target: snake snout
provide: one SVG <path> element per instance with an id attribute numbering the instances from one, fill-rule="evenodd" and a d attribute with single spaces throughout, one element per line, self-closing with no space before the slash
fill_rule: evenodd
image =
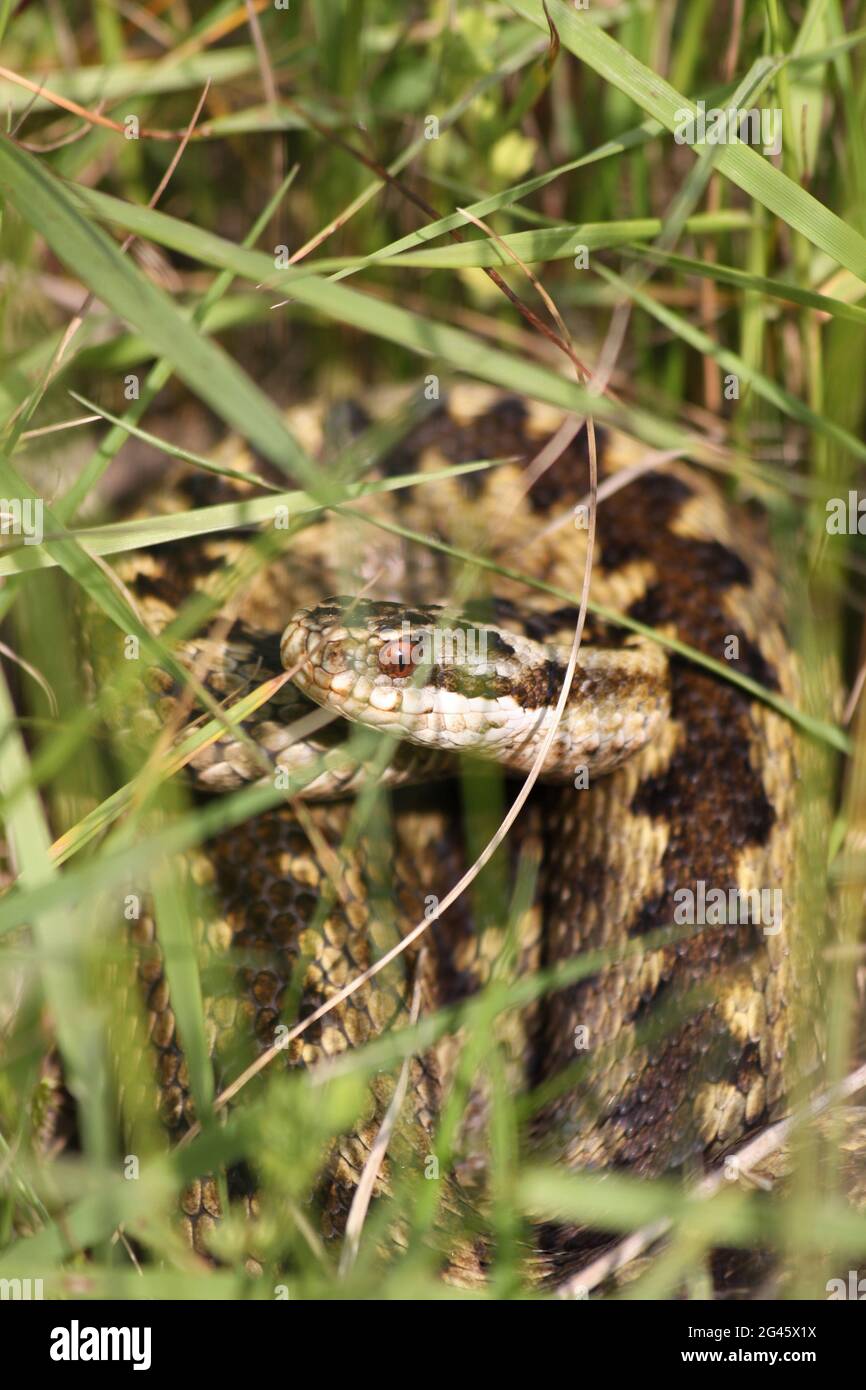
<path id="1" fill-rule="evenodd" d="M 332 680 L 350 670 L 352 634 L 336 617 L 317 609 L 303 609 L 293 616 L 283 633 L 280 646 L 281 661 L 286 670 L 293 672 L 294 681 L 305 690 L 316 685 L 327 693 Z"/>

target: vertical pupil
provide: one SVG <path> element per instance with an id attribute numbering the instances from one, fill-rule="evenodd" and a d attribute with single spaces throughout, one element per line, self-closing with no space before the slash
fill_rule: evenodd
<path id="1" fill-rule="evenodd" d="M 409 671 L 414 669 L 414 665 L 411 641 L 403 639 L 394 641 L 383 646 L 380 652 L 379 661 L 380 667 L 397 671 Z"/>

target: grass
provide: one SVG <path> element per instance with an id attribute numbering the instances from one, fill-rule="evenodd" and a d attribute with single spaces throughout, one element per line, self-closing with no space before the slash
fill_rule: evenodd
<path id="1" fill-rule="evenodd" d="M 664 1222 L 668 1243 L 621 1297 L 703 1296 L 713 1248 L 781 1249 L 792 1272 L 783 1292 L 815 1298 L 866 1249 L 866 1215 L 849 1207 L 840 1188 L 838 1147 L 803 1126 L 791 1180 L 764 1193 L 739 1182 L 702 1196 L 669 1181 L 568 1173 L 526 1154 L 527 1101 L 515 1095 L 498 1038 L 516 1008 L 604 963 L 586 954 L 550 975 L 512 981 L 504 971 L 464 1005 L 389 1033 L 312 1077 L 266 1066 L 244 1086 L 243 1103 L 218 1116 L 195 941 L 202 902 L 180 855 L 196 857 L 205 838 L 282 802 L 285 793 L 268 784 L 196 804 L 171 774 L 178 761 L 150 740 L 134 751 L 105 735 L 104 712 L 139 692 L 136 663 L 120 661 L 93 701 L 83 678 L 77 599 L 85 597 L 149 662 L 171 662 L 165 641 L 148 633 L 104 563 L 140 544 L 212 535 L 287 507 L 291 525 L 221 577 L 218 602 L 188 604 L 168 636 L 194 633 L 313 517 L 378 486 L 363 477 L 409 419 L 342 449 L 325 472 L 293 434 L 282 407 L 300 400 L 461 373 L 624 427 L 651 448 L 682 450 L 767 510 L 784 554 L 792 631 L 806 677 L 798 709 L 760 690 L 803 731 L 802 913 L 826 962 L 827 1085 L 856 1066 L 866 804 L 862 699 L 843 725 L 831 670 L 849 692 L 863 666 L 863 536 L 828 536 L 825 500 L 863 486 L 866 283 L 866 147 L 863 82 L 866 6 L 829 0 L 747 7 L 738 27 L 705 0 L 576 8 L 560 0 L 408 7 L 385 0 L 321 0 L 283 10 L 194 0 L 121 8 L 75 0 L 64 9 L 0 7 L 4 272 L 0 284 L 0 494 L 46 501 L 41 544 L 5 535 L 0 564 L 5 661 L 0 687 L 0 786 L 11 885 L 0 903 L 0 1277 L 42 1277 L 47 1296 L 245 1298 L 526 1296 L 523 1248 L 532 1219 L 565 1217 L 630 1234 Z M 466 1042 L 431 1157 L 447 1171 L 470 1088 L 483 1075 L 491 1093 L 491 1283 L 481 1294 L 442 1289 L 432 1253 L 442 1185 L 398 1171 L 391 1206 L 371 1208 L 351 1262 L 320 1241 L 304 1206 L 318 1155 L 364 1108 L 369 1085 L 456 1027 Z M 124 903 L 152 891 L 201 1131 L 169 1153 L 138 1083 L 143 1020 L 123 1015 Z M 231 460 L 188 441 L 183 421 L 216 419 L 278 469 L 286 484 L 265 498 L 117 523 L 99 490 L 144 450 L 230 474 Z M 250 1161 L 262 1184 L 255 1273 L 248 1268 L 249 1232 L 234 1212 L 216 1236 L 220 1266 L 201 1263 L 179 1241 L 173 1215 L 185 1182 Z M 526 306 L 545 314 L 516 255 L 563 311 L 582 360 L 594 364 L 615 304 L 630 305 L 629 334 L 608 395 L 594 396 L 483 272 L 494 271 Z M 784 146 L 774 161 L 744 143 L 689 149 L 671 136 L 698 101 L 782 109 Z M 531 865 L 511 889 L 495 861 L 471 894 L 481 921 L 510 933 L 531 890 Z M 74 1104 L 75 1126 L 47 1157 L 38 1138 L 59 1092 L 45 1053 L 55 1045 Z M 501 819 L 501 787 L 489 777 L 465 791 L 479 818 L 467 833 L 475 855 Z M 364 822 L 385 846 L 393 839 L 386 798 L 364 796 L 345 825 L 349 846 Z M 447 546 L 456 586 L 494 564 Z M 183 752 L 249 712 L 249 702 L 211 715 Z M 406 1247 L 384 1262 L 381 1244 L 397 1210 Z M 253 1060 L 239 1047 L 224 1086 Z M 118 1112 L 136 1137 L 129 1153 L 121 1142 Z M 374 909 L 394 929 L 388 891 Z"/>

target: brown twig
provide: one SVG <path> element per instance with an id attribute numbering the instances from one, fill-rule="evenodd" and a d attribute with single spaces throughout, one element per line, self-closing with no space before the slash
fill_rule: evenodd
<path id="1" fill-rule="evenodd" d="M 81 326 L 96 297 L 93 291 L 89 291 L 68 326 L 49 364 L 40 389 L 36 394 L 30 409 L 31 415 L 36 404 L 56 375 L 69 345 Z M 149 200 L 148 207 L 153 209 L 160 199 L 174 172 L 192 135 L 210 89 L 212 80 L 208 79 L 180 143 L 156 189 Z M 125 253 L 136 239 L 135 234 L 129 233 L 121 245 L 121 252 Z M 27 406 L 23 401 L 11 418 L 15 419 Z"/>
<path id="2" fill-rule="evenodd" d="M 29 79 L 0 65 L 0 77 L 31 92 L 47 101 L 51 104 L 78 116 L 91 125 L 97 125 L 121 134 L 126 134 L 124 125 L 102 115 L 100 111 L 91 111 L 72 100 L 61 96 L 45 88 L 43 84 L 36 84 Z M 139 137 L 168 142 L 181 141 L 186 144 L 190 137 L 188 130 L 169 130 L 140 127 Z"/>
<path id="3" fill-rule="evenodd" d="M 285 104 L 299 113 L 307 124 L 325 139 L 363 164 L 381 180 L 396 189 L 428 217 L 434 220 L 440 220 L 440 213 L 412 188 L 404 183 L 377 160 L 322 125 L 296 102 L 286 97 Z M 544 323 L 510 288 L 493 267 L 481 267 L 488 277 L 530 324 L 563 351 L 569 352 L 565 342 Z M 452 241 L 462 245 L 464 239 L 458 231 L 452 230 L 448 233 Z"/>
<path id="4" fill-rule="evenodd" d="M 84 121 L 73 131 L 55 140 L 40 144 L 28 142 L 19 138 L 18 143 L 21 147 L 35 154 L 43 154 L 53 152 L 59 149 L 67 147 L 77 142 L 88 134 L 91 128 L 91 122 Z M 104 107 L 105 103 L 101 101 L 97 109 L 100 113 Z M 20 128 L 21 121 L 16 128 Z"/>
<path id="5" fill-rule="evenodd" d="M 251 33 L 267 102 L 275 109 L 278 102 L 278 94 L 272 68 L 263 36 L 256 8 L 252 0 L 244 0 L 246 8 L 249 28 Z"/>

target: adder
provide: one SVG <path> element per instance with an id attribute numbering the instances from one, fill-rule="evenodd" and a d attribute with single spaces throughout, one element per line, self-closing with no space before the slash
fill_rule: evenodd
<path id="1" fill-rule="evenodd" d="M 296 1037 L 272 1065 L 309 1068 L 447 1006 L 467 1004 L 506 967 L 518 978 L 552 971 L 553 984 L 502 1026 L 511 1084 L 539 1098 L 523 1141 L 569 1168 L 620 1168 L 646 1177 L 694 1167 L 777 1115 L 784 1102 L 810 967 L 797 916 L 797 745 L 790 721 L 732 681 L 654 639 L 672 638 L 796 703 L 797 688 L 777 570 L 762 519 L 687 461 L 634 470 L 643 447 L 615 430 L 598 430 L 599 479 L 607 485 L 598 509 L 589 612 L 571 689 L 534 798 L 518 825 L 520 862 L 540 865 L 535 896 L 508 922 L 468 894 L 387 967 Z M 465 869 L 468 850 L 453 779 L 491 763 L 504 769 L 507 788 L 531 766 L 560 696 L 586 554 L 587 431 L 583 428 L 529 486 L 527 468 L 563 423 L 552 407 L 461 384 L 417 422 L 367 476 L 384 484 L 352 504 L 296 526 L 279 560 L 255 570 L 217 633 L 187 640 L 178 653 L 224 704 L 285 668 L 293 679 L 260 711 L 192 759 L 198 793 L 210 797 L 283 774 L 293 800 L 206 844 L 200 862 L 211 894 L 199 922 L 203 959 L 229 968 L 206 1010 L 218 1090 L 254 1052 L 328 1003 L 425 917 Z M 117 568 L 153 631 L 162 631 L 196 590 L 216 591 L 249 538 L 214 532 L 200 541 L 159 546 L 125 558 Z M 176 1140 L 196 1119 L 189 1077 L 152 916 L 132 925 L 164 1120 Z M 466 1037 L 454 1027 L 411 1059 L 401 1122 L 373 1186 L 385 1194 L 404 1167 L 423 1169 Z M 392 1072 L 377 1077 L 366 1112 L 332 1144 L 314 1185 L 325 1234 L 339 1236 L 395 1087 Z M 471 1088 L 450 1182 L 483 1203 L 490 1096 L 477 1078 Z M 221 1209 L 215 1181 L 203 1176 L 183 1201 L 190 1239 L 204 1252 Z M 161 504 L 176 509 L 238 497 L 239 486 L 183 470 Z M 373 777 L 393 791 L 392 821 L 359 826 L 354 799 Z M 289 422 L 311 455 L 333 456 L 321 410 L 297 407 Z M 149 669 L 157 697 L 155 725 L 190 716 L 175 677 Z M 486 557 L 471 601 L 455 606 L 456 551 Z M 236 443 L 219 457 L 239 470 L 265 469 Z M 555 973 L 584 958 L 593 968 L 557 986 Z M 318 705 L 336 718 L 297 737 Z M 761 891 L 781 908 L 771 921 L 760 912 Z M 455 473 L 453 465 L 485 460 L 492 466 Z M 358 724 L 379 736 L 358 744 Z"/>

